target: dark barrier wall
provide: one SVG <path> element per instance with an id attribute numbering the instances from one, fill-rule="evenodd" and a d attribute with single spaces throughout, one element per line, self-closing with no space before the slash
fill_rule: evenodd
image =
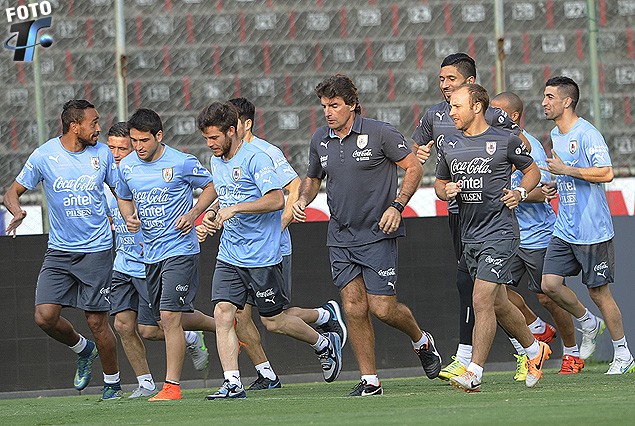
<path id="1" fill-rule="evenodd" d="M 0 237 L 0 392 L 71 387 L 75 368 L 75 356 L 68 348 L 45 335 L 33 322 L 33 303 L 36 280 L 46 246 L 46 236 L 23 236 L 18 238 Z M 399 242 L 398 298 L 409 305 L 422 327 L 432 332 L 445 363 L 455 351 L 458 340 L 458 297 L 454 282 L 456 268 L 447 225 L 447 217 L 406 219 L 408 235 Z M 331 282 L 327 250 L 325 246 L 326 223 L 291 224 L 294 245 L 293 266 L 293 302 L 295 306 L 316 307 L 331 298 L 339 299 L 339 294 Z M 627 335 L 635 340 L 635 300 L 630 292 L 635 266 L 628 255 L 635 239 L 635 217 L 615 217 L 616 238 L 617 284 L 611 288 L 621 308 Z M 289 338 L 268 333 L 260 327 L 264 345 L 273 366 L 279 374 L 320 372 L 319 364 L 311 348 Z M 420 365 L 406 336 L 376 321 L 376 355 L 378 368 L 416 367 Z M 202 245 L 199 289 L 196 301 L 196 307 L 207 313 L 211 312 L 210 293 L 211 279 L 218 241 L 216 236 Z M 165 377 L 164 342 L 146 342 L 149 362 L 155 379 L 160 383 Z M 503 333 L 499 331 L 488 362 L 512 361 L 512 348 Z M 210 351 L 209 378 L 222 379 L 222 373 L 216 353 L 214 334 L 208 333 L 205 338 Z M 82 312 L 66 308 L 63 313 L 85 336 L 90 337 Z M 135 383 L 135 377 L 120 347 L 119 357 L 123 383 Z M 579 279 L 571 279 L 569 284 L 592 310 L 597 313 Z M 613 355 L 609 337 L 606 332 L 601 338 L 598 356 L 606 360 Z M 344 370 L 357 370 L 351 348 L 348 344 L 344 350 Z M 522 291 L 530 305 L 544 318 L 549 317 L 523 285 Z M 183 380 L 201 378 L 201 373 L 195 371 L 186 356 Z M 241 355 L 241 369 L 244 376 L 256 375 L 245 354 Z M 101 366 L 97 361 L 93 369 L 93 385 L 101 385 Z M 552 346 L 555 358 L 561 356 L 561 344 L 559 338 Z"/>

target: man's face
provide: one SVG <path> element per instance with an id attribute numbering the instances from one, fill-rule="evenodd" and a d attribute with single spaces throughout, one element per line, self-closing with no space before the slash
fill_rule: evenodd
<path id="1" fill-rule="evenodd" d="M 237 139 L 238 135 L 234 127 L 231 127 L 224 133 L 220 131 L 219 127 L 215 126 L 210 126 L 204 129 L 202 133 L 207 145 L 212 150 L 214 157 L 219 157 L 228 155 L 231 149 L 233 139 Z"/>
<path id="2" fill-rule="evenodd" d="M 450 116 L 453 120 L 456 128 L 462 131 L 467 130 L 474 120 L 475 116 L 474 107 L 470 107 L 470 97 L 467 88 L 456 90 L 452 93 L 450 100 Z"/>
<path id="3" fill-rule="evenodd" d="M 108 139 L 107 144 L 112 153 L 117 165 L 120 163 L 121 159 L 125 158 L 128 155 L 133 151 L 133 147 L 129 137 L 109 136 Z"/>
<path id="4" fill-rule="evenodd" d="M 565 108 L 570 102 L 570 98 L 562 96 L 557 86 L 546 86 L 544 92 L 544 97 L 542 102 L 542 106 L 544 111 L 545 117 L 549 120 L 555 120 L 559 118 L 563 113 Z"/>
<path id="5" fill-rule="evenodd" d="M 161 144 L 163 135 L 160 130 L 155 137 L 150 131 L 145 132 L 132 128 L 130 130 L 130 139 L 140 159 L 147 162 L 154 161 L 158 154 L 158 150 Z"/>
<path id="6" fill-rule="evenodd" d="M 320 101 L 323 108 L 325 117 L 329 128 L 335 131 L 338 131 L 343 129 L 349 121 L 354 113 L 355 106 L 347 105 L 342 97 L 338 96 L 331 98 L 321 97 Z"/>
<path id="7" fill-rule="evenodd" d="M 468 83 L 474 83 L 474 77 L 470 77 L 466 79 L 457 69 L 454 65 L 447 65 L 449 66 L 442 67 L 439 74 L 439 86 L 442 93 L 446 101 L 449 103 L 452 92 L 458 87 L 463 84 Z"/>
<path id="8" fill-rule="evenodd" d="M 99 125 L 99 116 L 95 108 L 89 108 L 84 110 L 84 116 L 80 123 L 74 123 L 77 129 L 77 137 L 81 144 L 85 146 L 92 146 L 96 145 L 101 129 Z"/>

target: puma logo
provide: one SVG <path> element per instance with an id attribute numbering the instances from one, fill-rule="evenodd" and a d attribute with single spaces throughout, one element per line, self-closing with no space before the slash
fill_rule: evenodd
<path id="1" fill-rule="evenodd" d="M 455 140 L 456 141 L 448 141 L 447 144 L 451 146 L 452 148 L 456 147 L 454 146 L 459 142 Z"/>
<path id="2" fill-rule="evenodd" d="M 500 275 L 501 271 L 498 271 L 493 268 L 491 268 L 490 271 L 496 275 L 498 279 L 499 278 L 500 280 Z"/>
<path id="3" fill-rule="evenodd" d="M 445 113 L 437 111 L 435 114 L 439 119 L 440 120 L 442 120 L 445 114 Z"/>
<path id="4" fill-rule="evenodd" d="M 265 302 L 269 302 L 273 304 L 275 304 L 275 296 L 273 296 L 269 299 L 270 298 L 264 298 Z"/>
<path id="5" fill-rule="evenodd" d="M 59 164 L 59 154 L 56 156 L 49 155 L 49 159 L 54 161 Z"/>
<path id="6" fill-rule="evenodd" d="M 404 141 L 397 146 L 398 148 L 402 148 L 408 150 L 408 148 L 405 141 Z"/>
<path id="7" fill-rule="evenodd" d="M 324 141 L 320 142 L 320 145 L 324 147 L 326 149 L 328 149 L 328 145 L 329 141 Z"/>

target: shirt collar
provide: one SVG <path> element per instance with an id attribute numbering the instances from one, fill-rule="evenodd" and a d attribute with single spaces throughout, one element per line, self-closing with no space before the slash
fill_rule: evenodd
<path id="1" fill-rule="evenodd" d="M 352 126 L 348 133 L 342 140 L 347 137 L 353 132 L 357 134 L 361 134 L 362 120 L 362 119 L 361 115 L 356 113 L 355 116 Z M 341 139 L 336 135 L 333 130 L 329 128 L 329 138 L 337 139 Z"/>

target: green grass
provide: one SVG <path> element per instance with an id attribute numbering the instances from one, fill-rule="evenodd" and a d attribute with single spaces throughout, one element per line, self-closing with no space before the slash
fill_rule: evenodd
<path id="1" fill-rule="evenodd" d="M 211 389 L 185 390 L 183 401 L 152 403 L 142 400 L 127 400 L 99 402 L 97 396 L 55 397 L 30 399 L 0 400 L 0 417 L 3 425 L 34 424 L 38 425 L 77 424 L 111 425 L 124 424 L 235 424 L 261 425 L 268 424 L 318 425 L 361 424 L 533 424 L 580 425 L 602 423 L 609 425 L 632 424 L 635 418 L 635 374 L 620 376 L 604 376 L 607 365 L 588 365 L 581 375 L 565 376 L 557 375 L 555 370 L 547 370 L 543 379 L 535 389 L 527 389 L 523 383 L 513 382 L 510 372 L 486 373 L 481 393 L 466 394 L 438 380 L 431 381 L 425 378 L 385 379 L 382 383 L 385 393 L 382 397 L 351 398 L 346 396 L 355 382 L 295 384 L 284 385 L 281 389 L 251 393 L 246 400 L 205 401 L 204 397 Z"/>

